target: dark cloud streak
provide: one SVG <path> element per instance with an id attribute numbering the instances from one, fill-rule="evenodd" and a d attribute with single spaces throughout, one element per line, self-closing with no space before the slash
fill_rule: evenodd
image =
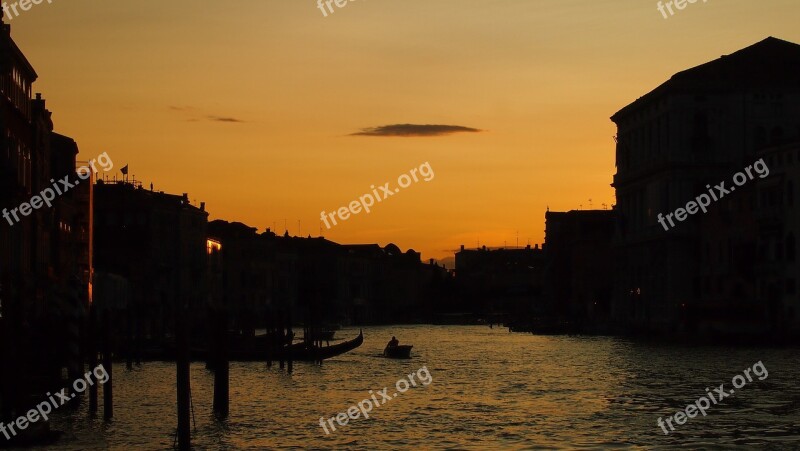
<path id="1" fill-rule="evenodd" d="M 245 121 L 230 117 L 226 117 L 214 116 L 210 115 L 206 117 L 210 120 L 219 122 L 240 123 L 244 123 Z"/>
<path id="2" fill-rule="evenodd" d="M 169 105 L 168 108 L 170 111 L 177 112 L 186 113 L 186 115 L 191 117 L 186 121 L 197 122 L 201 120 L 205 120 L 217 122 L 232 123 L 245 123 L 246 121 L 233 117 L 227 116 L 221 116 L 210 114 L 205 114 L 198 108 L 190 106 L 183 106 Z"/>
<path id="3" fill-rule="evenodd" d="M 349 136 L 368 136 L 391 137 L 424 137 L 449 135 L 455 133 L 471 133 L 480 132 L 483 130 L 468 127 L 453 125 L 429 125 L 407 124 L 394 124 L 375 127 L 365 128 L 358 132 L 352 134 Z"/>

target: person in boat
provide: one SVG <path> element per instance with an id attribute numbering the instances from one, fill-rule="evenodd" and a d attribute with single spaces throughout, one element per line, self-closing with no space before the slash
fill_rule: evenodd
<path id="1" fill-rule="evenodd" d="M 397 340 L 395 336 L 392 337 L 392 338 L 386 346 L 386 347 L 384 350 L 384 354 L 385 356 L 389 349 L 389 348 L 396 347 L 399 345 L 399 341 Z"/>

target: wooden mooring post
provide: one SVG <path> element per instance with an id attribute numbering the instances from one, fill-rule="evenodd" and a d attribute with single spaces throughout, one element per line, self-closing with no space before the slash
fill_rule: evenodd
<path id="1" fill-rule="evenodd" d="M 96 368 L 98 364 L 97 330 L 97 309 L 94 304 L 90 306 L 88 332 L 88 341 L 87 346 L 88 362 L 90 369 Z M 97 384 L 92 384 L 89 388 L 89 415 L 93 417 L 97 414 L 98 408 L 98 388 Z"/>
<path id="2" fill-rule="evenodd" d="M 289 350 L 287 358 L 288 360 L 288 372 L 291 373 L 293 372 L 293 359 L 291 351 L 291 347 L 293 343 L 293 339 L 292 322 L 291 313 L 288 313 L 286 321 L 287 338 Z"/>
<path id="3" fill-rule="evenodd" d="M 214 413 L 218 416 L 223 418 L 228 416 L 229 412 L 229 382 L 228 328 L 227 311 L 224 309 L 216 315 L 217 319 L 215 339 L 215 347 L 217 351 L 214 366 L 214 384 L 213 407 Z"/>
<path id="4" fill-rule="evenodd" d="M 109 377 L 107 381 L 103 386 L 104 404 L 104 419 L 109 420 L 113 418 L 113 366 L 112 355 L 113 349 L 111 341 L 111 317 L 109 309 L 103 310 L 103 366 Z"/>
<path id="5" fill-rule="evenodd" d="M 176 344 L 177 348 L 176 363 L 177 403 L 178 418 L 177 441 L 178 449 L 182 451 L 189 451 L 191 448 L 191 432 L 190 428 L 191 412 L 190 363 L 188 330 L 184 316 L 184 312 L 179 311 L 176 318 Z"/>

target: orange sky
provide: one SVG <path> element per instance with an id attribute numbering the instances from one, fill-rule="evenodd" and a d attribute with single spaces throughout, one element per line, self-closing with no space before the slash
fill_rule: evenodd
<path id="1" fill-rule="evenodd" d="M 462 0 L 355 0 L 324 18 L 314 0 L 154 1 L 56 0 L 36 6 L 10 21 L 13 36 L 41 76 L 34 89 L 45 94 L 58 131 L 77 139 L 85 160 L 107 151 L 118 167 L 128 164 L 138 179 L 170 193 L 189 192 L 192 199 L 206 202 L 212 218 L 241 221 L 262 229 L 288 223 L 290 233 L 319 234 L 319 212 L 336 210 L 362 195 L 429 161 L 436 179 L 416 184 L 324 233 L 327 238 L 344 243 L 390 243 L 422 251 L 424 257 L 447 257 L 460 245 L 514 245 L 518 231 L 521 244 L 543 242 L 544 209 L 566 210 L 613 204 L 614 128 L 608 116 L 681 70 L 719 57 L 771 36 L 800 43 L 800 3 L 796 0 L 714 0 L 692 4 L 665 20 L 652 0 L 507 0 L 466 2 Z M 364 128 L 406 123 L 459 125 L 484 131 L 434 137 L 377 137 L 349 136 Z"/>

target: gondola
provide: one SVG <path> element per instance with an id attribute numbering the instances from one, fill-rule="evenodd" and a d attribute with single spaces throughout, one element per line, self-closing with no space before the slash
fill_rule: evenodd
<path id="1" fill-rule="evenodd" d="M 304 343 L 299 343 L 286 347 L 275 349 L 232 349 L 229 353 L 229 357 L 231 361 L 262 361 L 269 360 L 276 361 L 280 360 L 307 361 L 319 361 L 329 359 L 341 355 L 357 348 L 363 344 L 363 330 L 359 334 L 355 339 L 334 345 L 321 347 Z"/>

